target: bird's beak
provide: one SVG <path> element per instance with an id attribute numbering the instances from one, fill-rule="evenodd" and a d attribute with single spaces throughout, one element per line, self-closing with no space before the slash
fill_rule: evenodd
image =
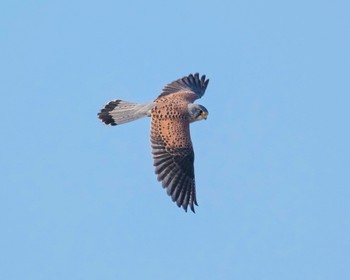
<path id="1" fill-rule="evenodd" d="M 207 119 L 208 113 L 207 112 L 203 112 L 202 115 L 205 120 Z"/>

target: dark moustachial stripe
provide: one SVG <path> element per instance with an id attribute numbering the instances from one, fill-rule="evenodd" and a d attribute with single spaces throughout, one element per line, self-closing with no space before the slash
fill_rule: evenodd
<path id="1" fill-rule="evenodd" d="M 110 114 L 109 113 L 115 109 L 118 105 L 120 102 L 120 100 L 116 100 L 108 103 L 98 114 L 100 120 L 105 123 L 105 124 L 114 126 L 117 125 Z"/>

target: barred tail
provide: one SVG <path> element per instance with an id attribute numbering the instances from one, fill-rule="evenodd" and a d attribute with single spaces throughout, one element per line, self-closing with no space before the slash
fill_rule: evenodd
<path id="1" fill-rule="evenodd" d="M 153 107 L 155 103 L 151 102 L 147 103 L 133 103 L 121 100 L 116 100 L 114 101 L 110 101 L 98 114 L 99 119 L 106 124 L 114 126 L 117 125 L 133 121 L 146 116 L 150 116 L 150 111 Z"/>

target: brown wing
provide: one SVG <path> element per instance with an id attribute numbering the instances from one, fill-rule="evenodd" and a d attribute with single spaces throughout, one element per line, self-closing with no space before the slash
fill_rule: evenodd
<path id="1" fill-rule="evenodd" d="M 194 205 L 198 205 L 196 200 L 194 166 L 194 154 L 190 137 L 189 122 L 186 117 L 187 115 L 187 102 L 173 96 L 171 98 L 164 97 L 159 99 L 156 105 L 152 110 L 151 135 L 151 142 L 154 161 L 155 171 L 158 176 L 158 180 L 162 182 L 163 187 L 167 189 L 167 193 L 178 206 L 183 208 L 187 211 L 188 205 L 194 212 Z"/>

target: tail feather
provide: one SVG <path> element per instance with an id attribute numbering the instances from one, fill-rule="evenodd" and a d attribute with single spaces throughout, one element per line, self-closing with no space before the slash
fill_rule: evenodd
<path id="1" fill-rule="evenodd" d="M 143 117 L 150 116 L 150 111 L 153 107 L 155 103 L 154 102 L 144 103 L 133 103 L 121 100 L 116 100 L 114 101 L 110 101 L 98 114 L 99 119 L 106 124 L 113 126 L 130 122 Z"/>

